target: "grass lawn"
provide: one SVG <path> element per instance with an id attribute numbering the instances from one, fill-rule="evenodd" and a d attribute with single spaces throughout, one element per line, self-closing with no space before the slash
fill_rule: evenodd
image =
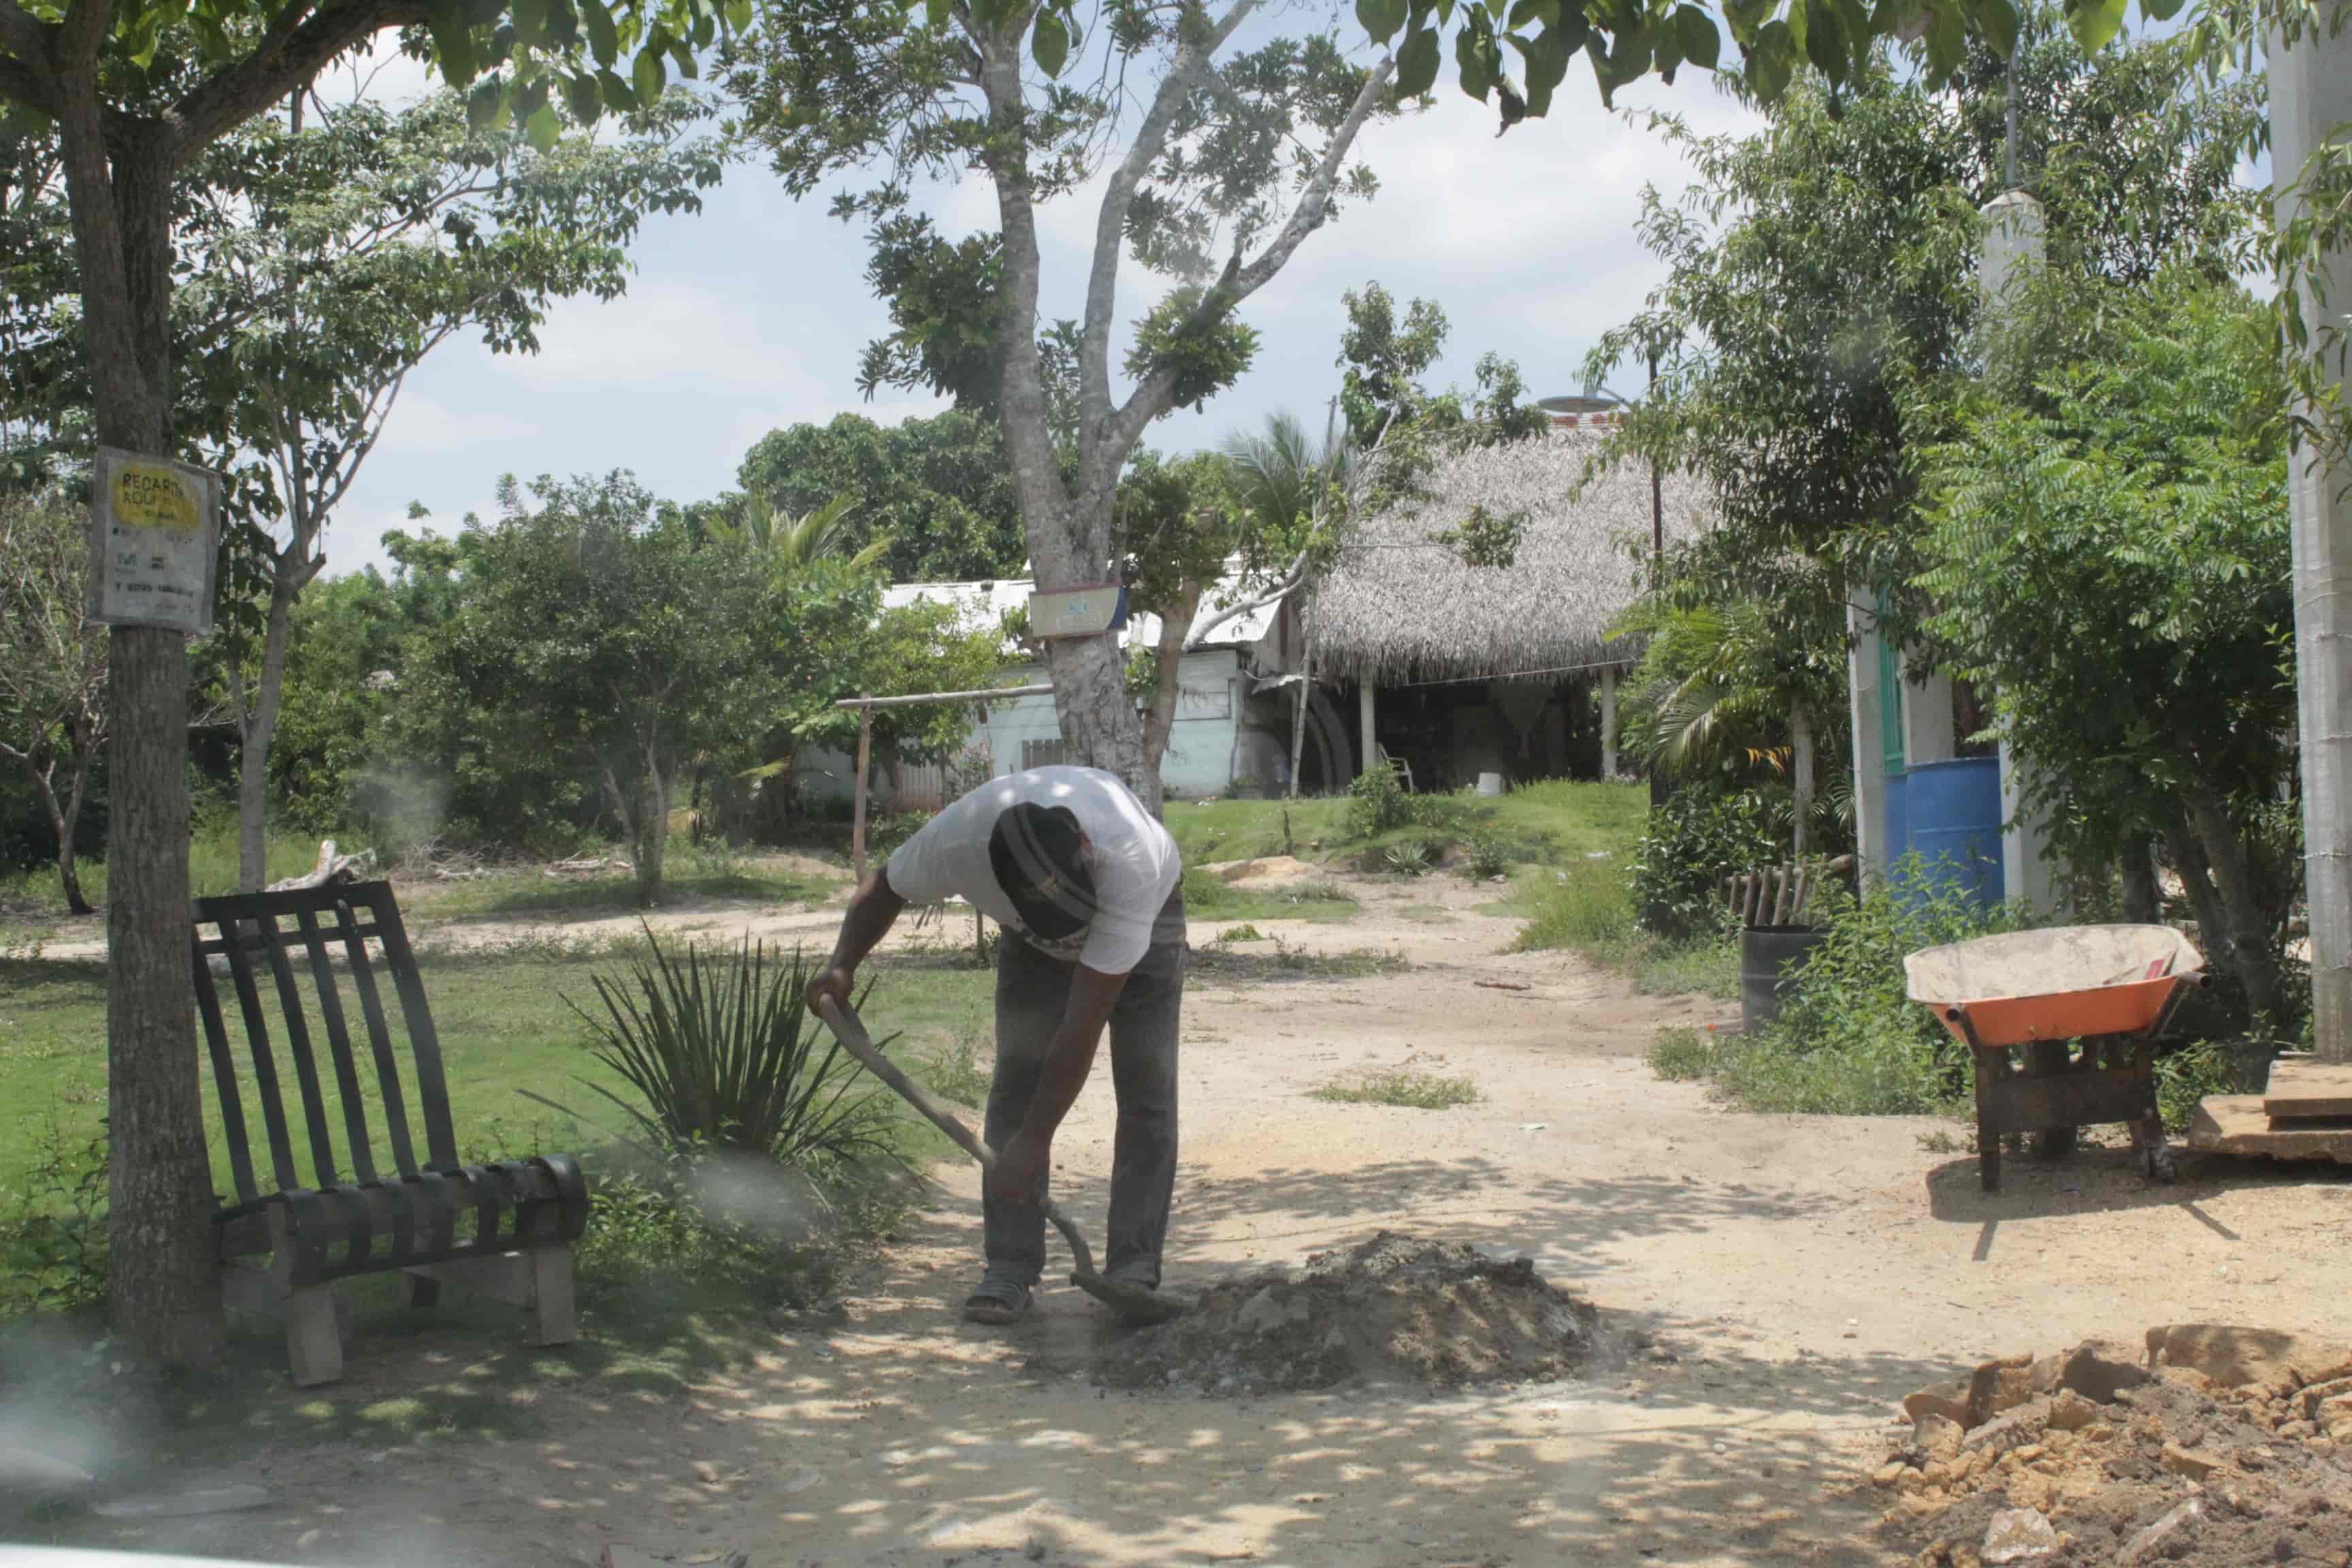
<path id="1" fill-rule="evenodd" d="M 443 1051 L 460 1150 L 470 1156 L 589 1149 L 611 1143 L 625 1118 L 587 1085 L 623 1086 L 590 1052 L 590 1031 L 571 1004 L 598 1009 L 593 978 L 625 979 L 630 967 L 624 949 L 584 954 L 542 945 L 477 952 L 427 952 L 419 961 Z M 104 973 L 97 963 L 0 961 L 0 1194 L 21 1191 L 52 1139 L 77 1149 L 97 1135 L 106 1105 Z M 868 968 L 879 980 L 867 1012 L 876 1037 L 903 1031 L 911 1049 L 932 1048 L 989 1016 L 993 978 L 982 970 L 874 962 Z M 227 1180 L 208 1068 L 205 1070 L 206 1112 L 216 1171 Z M 523 1097 L 526 1088 L 580 1112 L 578 1121 Z M 329 1122 L 340 1131 L 339 1100 L 329 1085 Z"/>
<path id="2" fill-rule="evenodd" d="M 1363 850 L 1367 842 L 1350 837 L 1347 825 L 1349 800 L 1342 796 L 1296 800 L 1223 800 L 1201 803 L 1170 803 L 1163 816 L 1188 866 L 1286 854 L 1311 860 L 1328 859 Z M 1640 835 L 1648 803 L 1645 784 L 1548 780 L 1523 786 L 1493 800 L 1471 803 L 1506 837 L 1544 841 L 1558 858 L 1573 858 L 1601 849 L 1622 858 Z M 1425 836 L 1425 831 L 1409 828 L 1386 837 Z"/>

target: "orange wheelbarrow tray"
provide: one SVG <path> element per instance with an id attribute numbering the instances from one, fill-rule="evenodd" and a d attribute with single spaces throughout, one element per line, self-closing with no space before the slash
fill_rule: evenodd
<path id="1" fill-rule="evenodd" d="M 1981 1177 L 1987 1191 L 2000 1185 L 2000 1138 L 2013 1132 L 2033 1132 L 2039 1153 L 2063 1154 L 2081 1125 L 2112 1121 L 2130 1123 L 2151 1177 L 2164 1173 L 2165 1161 L 2148 1041 L 2159 1033 L 2189 990 L 2204 983 L 2203 960 L 2190 942 L 2168 926 L 2116 924 L 2063 927 L 1997 935 L 1916 952 L 1904 961 L 1908 999 L 1931 1008 L 1948 1031 L 1970 1049 L 1974 1072 Z M 2084 1042 L 2079 1056 L 2067 1049 L 2075 1039 Z M 2025 1047 L 2021 1063 L 2011 1053 Z"/>

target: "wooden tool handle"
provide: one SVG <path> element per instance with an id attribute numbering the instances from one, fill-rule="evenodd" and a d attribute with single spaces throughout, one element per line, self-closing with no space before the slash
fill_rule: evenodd
<path id="1" fill-rule="evenodd" d="M 950 1110 L 943 1107 L 875 1046 L 854 1009 L 828 999 L 818 1002 L 817 1013 L 844 1047 L 864 1066 L 978 1162 L 985 1173 L 994 1170 L 994 1152 Z M 1050 1199 L 1044 1204 L 1044 1214 L 1061 1234 L 1071 1251 L 1077 1274 L 1092 1275 L 1095 1271 L 1090 1251 L 1075 1226 Z"/>

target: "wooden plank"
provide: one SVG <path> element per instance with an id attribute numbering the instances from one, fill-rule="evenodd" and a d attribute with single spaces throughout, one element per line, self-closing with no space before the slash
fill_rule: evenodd
<path id="1" fill-rule="evenodd" d="M 2352 1064 L 2282 1060 L 2273 1064 L 2262 1108 L 2271 1120 L 2295 1121 L 2352 1118 Z"/>
<path id="2" fill-rule="evenodd" d="M 2200 1102 L 2187 1136 L 2187 1145 L 2193 1152 L 2286 1159 L 2325 1159 L 2352 1164 L 2352 1124 L 2321 1127 L 2273 1126 L 2264 1109 L 2263 1096 L 2210 1096 Z"/>

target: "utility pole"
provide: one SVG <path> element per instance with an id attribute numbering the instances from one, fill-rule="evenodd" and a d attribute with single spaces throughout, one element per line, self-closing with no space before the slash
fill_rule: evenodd
<path id="1" fill-rule="evenodd" d="M 2315 1051 L 2322 1062 L 2352 1063 L 2352 467 L 2313 441 L 2293 454 L 2289 479 L 2299 723 Z M 2352 32 L 2346 5 L 2337 5 L 2333 18 L 2315 15 L 2293 45 L 2274 36 L 2269 53 L 2273 163 L 2281 232 L 2301 215 L 2300 176 L 2316 149 L 2352 138 Z M 2339 249 L 2318 258 L 2302 288 L 2300 304 L 2314 352 L 2326 353 L 2326 379 L 2338 397 L 2348 399 L 2345 340 L 2323 335 L 2331 311 L 2340 324 L 2352 281 L 2352 254 Z M 2294 412 L 2316 417 L 2325 411 L 2305 404 Z"/>

